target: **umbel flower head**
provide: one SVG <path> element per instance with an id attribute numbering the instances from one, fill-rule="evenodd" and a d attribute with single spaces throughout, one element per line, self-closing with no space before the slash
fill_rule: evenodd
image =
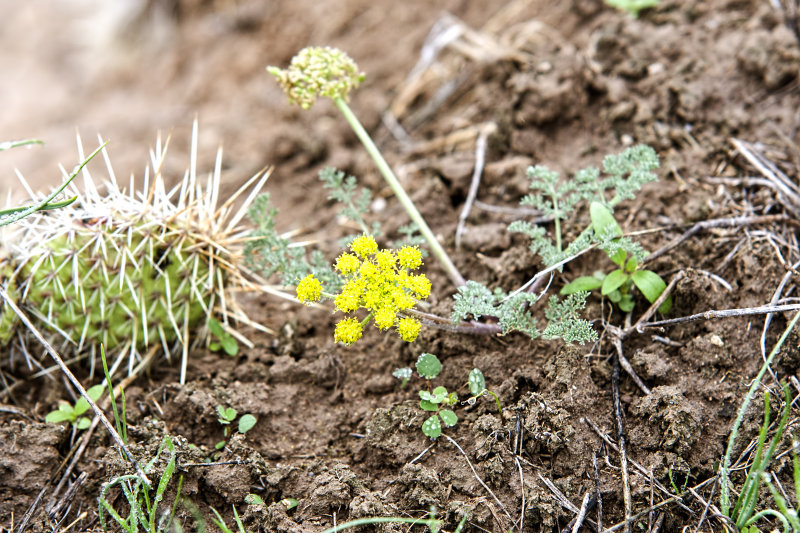
<path id="1" fill-rule="evenodd" d="M 359 71 L 355 62 L 345 53 L 338 49 L 330 47 L 309 47 L 302 49 L 291 61 L 287 70 L 272 66 L 267 67 L 267 71 L 276 77 L 279 83 L 288 96 L 291 103 L 299 104 L 302 109 L 309 109 L 314 103 L 317 97 L 327 97 L 333 99 L 342 99 L 347 101 L 349 92 L 360 84 L 365 79 L 365 74 Z"/>
<path id="2" fill-rule="evenodd" d="M 337 324 L 334 335 L 335 340 L 350 345 L 361 338 L 364 327 L 371 319 L 379 330 L 386 330 L 394 326 L 403 341 L 413 342 L 417 337 L 421 327 L 420 322 L 414 318 L 401 316 L 403 311 L 413 308 L 417 301 L 426 299 L 430 295 L 431 284 L 425 275 L 410 273 L 422 265 L 421 252 L 415 247 L 404 247 L 397 251 L 389 249 L 379 250 L 373 236 L 363 235 L 356 238 L 349 247 L 351 251 L 341 254 L 334 265 L 343 278 L 344 283 L 340 293 L 333 296 L 335 308 L 344 313 L 352 313 L 362 308 L 370 312 L 362 322 L 351 316 L 343 319 Z M 304 302 L 318 301 L 323 293 L 319 281 L 311 275 L 300 281 L 297 287 L 297 297 Z"/>

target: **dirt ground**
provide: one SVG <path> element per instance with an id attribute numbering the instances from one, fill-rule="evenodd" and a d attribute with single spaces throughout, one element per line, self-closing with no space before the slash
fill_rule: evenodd
<path id="1" fill-rule="evenodd" d="M 304 45 L 332 45 L 347 51 L 368 75 L 351 104 L 465 277 L 511 291 L 543 267 L 522 236 L 505 231 L 508 223 L 526 216 L 516 209 L 528 190 L 525 168 L 541 163 L 567 176 L 637 142 L 653 146 L 661 161 L 659 180 L 616 209 L 617 220 L 650 251 L 659 250 L 699 221 L 758 216 L 760 220 L 705 226 L 647 265 L 675 285 L 670 319 L 717 310 L 796 302 L 798 171 L 800 167 L 800 36 L 788 6 L 764 0 L 663 1 L 635 19 L 598 1 L 436 1 L 261 2 L 246 0 L 151 0 L 101 8 L 99 2 L 0 2 L 6 28 L 0 35 L 0 140 L 38 136 L 47 146 L 0 153 L 0 189 L 18 191 L 15 167 L 40 191 L 59 183 L 58 162 L 70 169 L 77 161 L 75 129 L 89 149 L 98 133 L 111 140 L 109 151 L 117 176 L 141 175 L 157 131 L 173 134 L 168 173 L 177 181 L 185 168 L 192 120 L 200 122 L 199 168 L 211 169 L 218 145 L 224 145 L 224 196 L 262 168 L 275 165 L 267 186 L 278 209 L 280 231 L 299 230 L 333 261 L 338 238 L 350 234 L 316 177 L 322 166 L 332 165 L 356 176 L 379 199 L 369 217 L 382 223 L 390 242 L 408 219 L 345 122 L 329 101 L 303 112 L 289 103 L 264 66 L 285 64 Z M 267 297 L 248 298 L 249 316 L 280 334 L 247 333 L 257 345 L 232 358 L 198 349 L 191 354 L 187 384 L 179 385 L 177 365 L 161 362 L 126 390 L 132 452 L 144 461 L 152 457 L 165 434 L 175 438 L 184 495 L 209 520 L 215 507 L 232 527 L 234 505 L 251 531 L 312 532 L 358 518 L 380 516 L 426 517 L 432 505 L 449 532 L 467 515 L 462 531 L 564 531 L 599 482 L 604 529 L 624 521 L 625 509 L 612 390 L 614 360 L 613 327 L 625 327 L 625 314 L 593 295 L 584 313 L 600 336 L 598 343 L 573 346 L 521 336 L 470 336 L 425 327 L 414 344 L 371 330 L 351 348 L 332 342 L 336 315 Z M 695 531 L 708 501 L 720 505 L 714 477 L 741 399 L 791 315 L 776 314 L 693 321 L 631 334 L 621 347 L 649 395 L 623 371 L 620 384 L 634 515 L 673 497 L 673 502 L 633 520 L 634 531 Z M 63 383 L 39 379 L 0 397 L 0 528 L 16 528 L 30 507 L 36 508 L 27 531 L 98 531 L 97 498 L 104 483 L 129 470 L 99 427 L 68 481 L 76 488 L 64 508 L 51 510 L 68 489 L 53 492 L 74 438 L 69 429 L 43 421 L 67 391 Z M 442 437 L 434 443 L 422 434 L 415 382 L 402 389 L 391 371 L 412 364 L 422 351 L 437 354 L 445 368 L 436 382 L 466 397 L 466 373 L 478 366 L 504 406 L 502 417 L 491 400 L 458 407 L 459 424 L 446 432 L 464 452 Z M 476 137 L 491 127 L 482 179 L 460 248 L 453 239 L 476 162 Z M 259 418 L 251 432 L 233 437 L 218 457 L 213 447 L 223 436 L 214 408 L 220 403 Z M 763 382 L 775 393 L 778 380 L 798 385 L 798 336 L 792 337 Z M 449 317 L 455 288 L 431 257 L 423 268 L 433 282 L 432 311 Z M 462 31 L 422 72 L 416 69 L 428 36 L 450 26 Z M 555 277 L 551 291 L 607 262 L 600 251 L 571 262 Z M 742 427 L 738 455 L 757 434 L 764 405 L 758 396 Z M 772 468 L 788 488 L 792 483 L 790 454 Z M 576 236 L 590 220 L 583 210 L 564 230 Z M 0 368 L 10 380 L 26 379 L 25 368 Z M 192 531 L 192 511 L 180 506 L 178 520 Z M 699 531 L 723 530 L 720 522 L 705 516 Z M 790 185 L 782 190 L 765 176 L 784 173 Z M 597 508 L 589 512 L 583 531 L 596 530 Z M 375 531 L 407 531 L 409 525 L 380 525 Z M 245 504 L 249 493 L 260 495 L 265 505 Z M 701 485 L 678 502 L 674 491 Z M 638 300 L 634 323 L 648 307 Z M 171 506 L 176 488 L 170 486 L 165 501 Z M 200 465 L 211 456 L 223 464 Z"/>

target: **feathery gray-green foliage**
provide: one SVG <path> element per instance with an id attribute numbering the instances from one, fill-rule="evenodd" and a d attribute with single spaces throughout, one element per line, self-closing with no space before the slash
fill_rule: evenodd
<path id="1" fill-rule="evenodd" d="M 257 198 L 247 213 L 257 228 L 251 232 L 251 239 L 246 243 L 244 256 L 248 267 L 260 272 L 267 277 L 278 273 L 284 285 L 293 285 L 311 273 L 328 286 L 336 288 L 340 282 L 339 277 L 330 267 L 321 252 L 314 251 L 306 257 L 305 248 L 293 245 L 289 239 L 278 234 L 275 227 L 275 217 L 279 211 L 270 203 L 270 194 L 264 193 Z"/>
<path id="2" fill-rule="evenodd" d="M 478 319 L 484 316 L 496 317 L 502 329 L 503 334 L 519 331 L 534 339 L 541 336 L 547 339 L 561 338 L 566 342 L 578 342 L 583 343 L 595 340 L 597 336 L 590 323 L 580 318 L 577 313 L 584 307 L 586 293 L 577 293 L 560 302 L 555 296 L 550 299 L 546 316 L 549 322 L 543 332 L 537 328 L 535 319 L 529 309 L 539 299 L 535 293 L 519 292 L 509 295 L 500 289 L 491 290 L 476 281 L 469 281 L 460 288 L 454 298 L 453 312 L 451 317 L 454 322 L 471 318 Z"/>
<path id="3" fill-rule="evenodd" d="M 656 180 L 657 176 L 652 172 L 659 164 L 655 151 L 648 146 L 640 145 L 625 150 L 619 154 L 606 156 L 601 171 L 593 166 L 579 171 L 571 179 L 561 180 L 559 174 L 543 166 L 530 167 L 527 172 L 532 192 L 524 197 L 520 203 L 535 208 L 553 219 L 553 231 L 549 232 L 542 226 L 525 221 L 516 221 L 509 225 L 508 231 L 522 233 L 530 237 L 530 251 L 541 257 L 545 267 L 551 267 L 596 244 L 611 257 L 632 258 L 637 265 L 647 254 L 639 244 L 622 236 L 618 225 L 613 221 L 612 208 L 623 200 L 633 198 L 635 193 L 646 183 Z M 562 301 L 555 297 L 550 298 L 548 310 L 544 311 L 549 324 L 543 331 L 539 330 L 529 309 L 538 299 L 536 295 L 520 291 L 508 295 L 500 289 L 491 290 L 478 282 L 470 281 L 454 296 L 453 321 L 490 316 L 497 317 L 504 333 L 520 331 L 534 338 L 541 336 L 549 339 L 560 338 L 567 342 L 587 342 L 598 338 L 588 322 L 578 316 L 589 293 L 577 288 Z M 566 246 L 562 238 L 562 223 L 573 220 L 577 210 L 583 204 L 601 205 L 607 211 L 613 225 L 606 225 L 598 232 L 595 224 L 590 225 Z"/>
<path id="4" fill-rule="evenodd" d="M 382 234 L 379 222 L 374 222 L 370 230 L 363 217 L 368 213 L 372 198 L 371 192 L 365 186 L 359 190 L 355 176 L 345 176 L 344 172 L 331 167 L 327 167 L 319 172 L 319 178 L 323 183 L 323 188 L 331 190 L 328 197 L 342 204 L 340 215 L 349 219 L 359 225 L 364 233 L 377 237 Z"/>
<path id="5" fill-rule="evenodd" d="M 658 158 L 651 146 L 637 145 L 618 154 L 606 156 L 603 162 L 603 178 L 598 168 L 591 167 L 578 171 L 572 179 L 560 180 L 559 174 L 542 166 L 528 168 L 529 186 L 535 192 L 523 197 L 521 204 L 539 209 L 545 215 L 554 217 L 554 229 L 552 237 L 543 227 L 533 225 L 526 221 L 516 221 L 509 225 L 509 231 L 523 233 L 531 239 L 530 250 L 541 257 L 546 266 L 551 266 L 578 253 L 596 243 L 612 246 L 609 239 L 593 234 L 590 228 L 582 232 L 573 242 L 565 247 L 562 242 L 562 222 L 572 218 L 581 203 L 600 202 L 611 210 L 621 201 L 634 198 L 634 194 L 646 183 L 654 181 L 658 178 L 652 171 L 659 166 Z M 612 245 L 621 248 L 635 256 L 641 255 L 642 250 L 629 240 L 619 239 Z"/>

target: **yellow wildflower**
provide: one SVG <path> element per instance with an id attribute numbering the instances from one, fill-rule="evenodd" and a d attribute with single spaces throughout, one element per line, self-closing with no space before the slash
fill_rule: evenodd
<path id="1" fill-rule="evenodd" d="M 423 274 L 412 277 L 412 285 L 411 290 L 416 294 L 417 298 L 422 299 L 426 299 L 430 295 L 431 287 L 431 283 L 427 277 Z"/>
<path id="2" fill-rule="evenodd" d="M 397 330 L 402 339 L 407 342 L 413 342 L 417 337 L 421 328 L 421 323 L 413 318 L 406 317 L 399 320 L 397 324 Z"/>
<path id="3" fill-rule="evenodd" d="M 375 259 L 378 267 L 381 271 L 392 271 L 396 264 L 396 259 L 394 253 L 390 250 L 381 250 L 375 255 Z"/>
<path id="4" fill-rule="evenodd" d="M 359 262 L 358 258 L 354 255 L 349 253 L 342 253 L 337 260 L 335 267 L 341 274 L 345 275 L 353 273 L 357 270 L 359 266 Z"/>
<path id="5" fill-rule="evenodd" d="M 378 249 L 376 242 L 372 236 L 364 234 L 355 239 L 350 246 L 353 252 L 358 256 L 362 258 L 365 258 L 376 253 Z"/>
<path id="6" fill-rule="evenodd" d="M 362 279 L 366 280 L 370 284 L 369 282 L 373 281 L 378 275 L 379 271 L 376 265 L 372 261 L 365 260 L 359 268 L 358 272 Z"/>
<path id="7" fill-rule="evenodd" d="M 399 309 L 405 309 L 413 307 L 416 303 L 415 300 L 402 289 L 399 287 L 395 287 L 391 292 L 391 298 L 395 306 Z"/>
<path id="8" fill-rule="evenodd" d="M 350 345 L 354 343 L 362 337 L 362 327 L 360 322 L 354 318 L 346 318 L 337 323 L 334 334 L 335 341 Z"/>
<path id="9" fill-rule="evenodd" d="M 413 270 L 420 267 L 422 264 L 422 260 L 421 253 L 418 248 L 407 246 L 401 249 L 397 252 L 398 260 L 401 266 Z"/>
<path id="10" fill-rule="evenodd" d="M 301 280 L 296 289 L 298 299 L 305 303 L 315 302 L 319 300 L 321 296 L 322 288 L 321 282 L 312 275 L 310 275 Z"/>
<path id="11" fill-rule="evenodd" d="M 349 290 L 344 290 L 338 295 L 337 295 L 334 302 L 335 308 L 345 313 L 354 311 L 360 307 L 359 298 L 359 294 L 357 291 Z"/>
<path id="12" fill-rule="evenodd" d="M 396 317 L 395 311 L 387 306 L 382 308 L 378 309 L 374 316 L 375 324 L 381 331 L 387 329 L 393 325 Z"/>
<path id="13" fill-rule="evenodd" d="M 411 343 L 418 335 L 422 325 L 418 320 L 410 318 L 398 319 L 397 312 L 415 307 L 417 301 L 429 297 L 432 283 L 423 275 L 414 275 L 409 272 L 422 265 L 421 252 L 416 247 L 405 247 L 398 251 L 388 249 L 380 251 L 374 238 L 365 234 L 356 238 L 350 246 L 350 252 L 342 253 L 337 259 L 335 267 L 344 278 L 345 283 L 341 290 L 334 298 L 334 304 L 337 311 L 350 314 L 363 308 L 370 313 L 369 317 L 378 329 L 383 330 L 395 327 L 402 338 Z M 341 320 L 336 326 L 335 339 L 346 344 L 352 344 L 361 338 L 366 320 L 362 323 L 352 316 Z"/>

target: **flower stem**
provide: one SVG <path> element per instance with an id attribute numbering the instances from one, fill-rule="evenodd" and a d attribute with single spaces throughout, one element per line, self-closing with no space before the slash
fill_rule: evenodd
<path id="1" fill-rule="evenodd" d="M 333 100 L 367 150 L 385 179 L 409 215 L 411 219 L 418 227 L 431 248 L 432 253 L 440 262 L 453 282 L 458 286 L 465 285 L 465 280 L 438 241 L 410 198 L 404 190 L 390 167 L 369 135 L 343 98 L 334 98 Z"/>

